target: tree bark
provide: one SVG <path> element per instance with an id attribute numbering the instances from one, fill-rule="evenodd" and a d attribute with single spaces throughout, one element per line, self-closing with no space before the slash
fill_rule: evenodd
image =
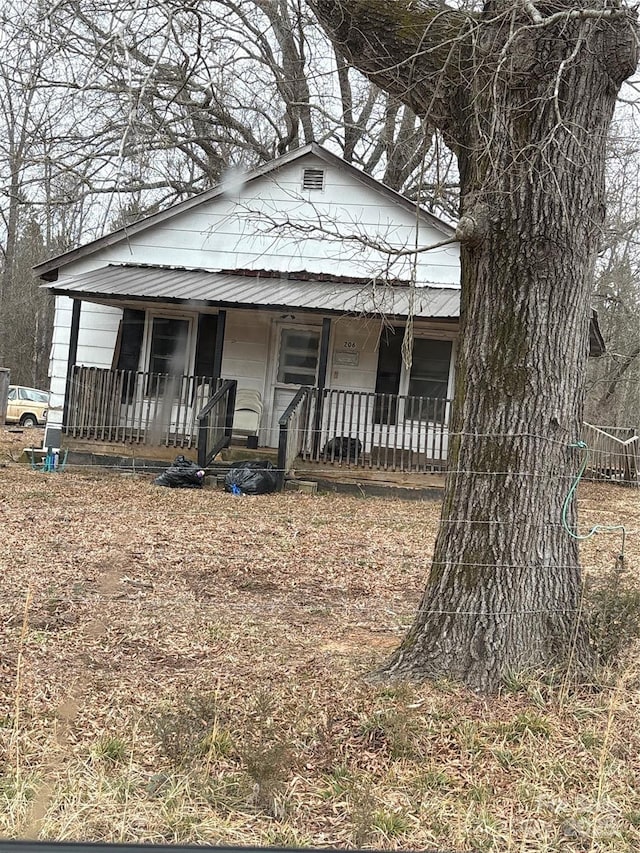
<path id="1" fill-rule="evenodd" d="M 462 308 L 448 472 L 440 527 L 427 586 L 412 628 L 382 674 L 388 677 L 451 677 L 483 692 L 496 691 L 507 674 L 527 668 L 547 670 L 572 664 L 587 670 L 591 664 L 588 639 L 580 618 L 581 581 L 577 544 L 562 526 L 562 505 L 580 461 L 573 444 L 580 438 L 593 270 L 604 211 L 604 158 L 606 137 L 619 87 L 638 62 L 634 18 L 618 10 L 577 12 L 559 1 L 541 11 L 532 4 L 493 4 L 477 17 L 425 7 L 415 15 L 411 3 L 380 4 L 379 0 L 316 0 L 314 8 L 341 50 L 368 75 L 445 130 L 458 155 L 461 183 L 461 219 Z M 576 523 L 574 506 L 570 507 L 569 524 Z"/>

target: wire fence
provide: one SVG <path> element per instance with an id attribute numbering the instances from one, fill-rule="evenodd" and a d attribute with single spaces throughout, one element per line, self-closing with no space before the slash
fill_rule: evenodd
<path id="1" fill-rule="evenodd" d="M 256 432 L 253 438 L 278 449 L 277 471 L 280 481 L 297 464 L 322 464 L 352 470 L 410 473 L 449 471 L 451 441 L 488 439 L 504 441 L 554 441 L 548 436 L 514 432 L 489 436 L 450 430 L 452 399 L 424 397 L 302 386 L 280 419 Z M 77 441 L 123 443 L 123 449 L 144 448 L 138 456 L 153 454 L 154 447 L 197 449 L 199 465 L 209 465 L 233 435 L 234 405 L 237 381 L 185 375 L 173 378 L 163 374 L 110 370 L 77 366 L 72 375 L 71 392 L 62 427 L 63 434 Z M 588 479 L 640 484 L 640 440 L 635 429 L 584 424 L 580 435 L 570 437 L 569 442 L 582 440 L 590 447 L 590 465 L 583 475 Z M 231 387 L 214 418 L 204 403 L 224 384 Z M 536 476 L 513 471 L 514 476 Z M 492 475 L 508 474 L 496 471 Z"/>
<path id="2" fill-rule="evenodd" d="M 164 853 L 198 853 L 198 851 L 217 851 L 217 853 L 263 853 L 267 851 L 271 853 L 339 853 L 340 848 L 325 847 L 321 848 L 238 847 L 199 845 L 122 844 L 65 842 L 5 840 L 0 839 L 0 853 L 69 853 L 150 853 L 155 850 Z M 432 849 L 423 853 L 455 853 L 451 850 L 439 850 Z M 384 853 L 384 851 L 368 849 L 366 853 Z M 365 853 L 354 848 L 350 853 Z"/>
<path id="3" fill-rule="evenodd" d="M 574 459 L 577 468 L 584 458 L 583 479 L 623 483 L 627 485 L 640 485 L 640 437 L 630 430 L 631 435 L 623 440 L 585 423 L 584 434 L 595 433 L 597 441 L 593 447 L 583 440 L 569 442 L 538 434 L 525 432 L 493 433 L 448 432 L 448 441 L 457 440 L 477 441 L 487 440 L 502 442 L 498 454 L 508 451 L 526 455 L 528 441 L 540 449 L 547 445 L 567 448 L 567 468 Z M 303 451 L 296 454 L 288 450 L 286 456 L 277 456 L 278 449 L 262 445 L 257 450 L 259 455 L 274 459 L 273 470 L 285 474 L 294 468 L 308 466 L 312 472 L 315 463 L 340 470 L 382 472 L 403 474 L 448 473 L 489 477 L 535 477 L 572 479 L 572 472 L 551 471 L 545 466 L 540 466 L 541 470 L 505 469 L 487 469 L 452 466 L 447 458 L 437 465 L 423 464 L 416 455 L 412 462 L 410 452 L 401 445 L 373 456 L 365 451 L 353 456 L 349 444 L 343 452 L 342 447 L 311 456 Z M 67 467 L 125 470 L 154 471 L 166 468 L 167 460 L 153 459 L 154 453 L 175 448 L 170 444 L 141 446 L 124 442 L 109 448 L 109 452 L 95 452 L 100 448 L 89 443 L 75 443 L 72 450 L 58 451 L 58 461 L 65 459 Z M 299 427 L 289 432 L 285 441 L 286 447 L 313 443 L 315 435 L 325 437 L 322 431 Z M 200 441 L 208 443 L 207 434 L 218 437 L 219 426 L 202 425 Z M 207 463 L 213 471 L 229 464 L 221 458 L 215 458 Z M 39 460 L 47 448 L 34 447 L 26 451 Z M 243 452 L 243 445 L 233 447 L 236 454 Z M 256 451 L 252 449 L 247 458 L 256 458 Z M 509 448 L 509 442 L 519 446 Z"/>
<path id="4" fill-rule="evenodd" d="M 344 531 L 326 537 L 320 547 L 337 551 L 335 573 L 330 575 L 322 558 L 315 564 L 299 544 L 295 531 L 281 525 L 283 548 L 272 547 L 264 529 L 247 529 L 257 518 L 265 525 L 291 521 L 297 496 L 271 496 L 272 503 L 252 502 L 251 515 L 238 510 L 234 524 L 249 546 L 238 557 L 230 552 L 229 539 L 216 536 L 232 516 L 218 510 L 223 501 L 242 507 L 236 496 L 196 490 L 177 498 L 167 492 L 156 500 L 145 485 L 137 502 L 134 488 L 120 488 L 123 465 L 108 467 L 86 458 L 46 477 L 42 468 L 23 469 L 18 483 L 0 497 L 0 521 L 10 506 L 21 508 L 4 527 L 5 539 L 44 549 L 50 578 L 42 573 L 42 562 L 32 567 L 27 546 L 1 558 L 0 563 L 24 565 L 28 571 L 5 579 L 2 607 L 5 636 L 11 637 L 19 656 L 9 666 L 16 685 L 34 660 L 54 651 L 76 666 L 66 695 L 81 703 L 83 685 L 109 671 L 115 680 L 136 659 L 152 670 L 156 654 L 172 656 L 168 664 L 158 663 L 158 672 L 192 673 L 192 660 L 207 658 L 207 673 L 216 679 L 216 645 L 243 657 L 243 677 L 253 677 L 256 658 L 277 655 L 268 640 L 282 636 L 282 660 L 300 649 L 302 628 L 315 661 L 326 653 L 317 641 L 321 631 L 351 630 L 382 631 L 397 645 L 415 620 L 428 615 L 449 620 L 501 620 L 507 631 L 547 618 L 546 622 L 576 622 L 584 607 L 580 592 L 566 603 L 542 599 L 541 606 L 515 591 L 495 604 L 475 600 L 437 607 L 420 600 L 429 567 L 439 572 L 472 569 L 477 580 L 485 573 L 510 578 L 576 569 L 572 562 L 550 561 L 547 554 L 519 559 L 508 549 L 494 559 L 432 559 L 430 541 L 419 566 L 406 573 L 404 562 L 415 558 L 416 549 L 403 552 L 402 543 L 414 536 L 409 510 L 398 528 L 396 545 L 372 557 L 363 569 L 354 569 L 346 557 L 368 547 L 366 524 L 381 521 L 381 512 L 371 511 L 352 550 Z M 585 574 L 624 568 L 617 560 L 633 537 L 640 534 L 635 511 L 626 519 L 614 501 L 589 510 L 606 522 L 579 529 L 560 509 L 540 508 L 531 518 L 497 517 L 494 503 L 484 511 L 470 505 L 468 516 L 445 515 L 437 522 L 444 531 L 465 534 L 470 527 L 495 530 L 502 540 L 521 521 L 544 542 L 548 534 L 580 538 L 603 534 L 607 545 L 590 551 L 581 568 Z M 585 447 L 550 437 L 527 432 L 485 435 L 459 432 L 458 437 L 548 447 L 565 454 L 565 470 L 479 470 L 457 467 L 451 475 L 486 479 L 496 496 L 505 478 L 523 481 L 543 477 L 554 481 L 567 500 L 576 500 L 578 483 L 589 476 Z M 187 853 L 206 849 L 229 853 L 251 853 L 265 848 L 247 847 L 75 843 L 0 839 L 0 853 Z M 180 582 L 182 570 L 200 574 L 213 567 L 209 596 Z M 166 528 L 165 550 L 144 554 L 144 543 Z M 398 577 L 377 589 L 377 574 L 385 560 Z M 168 463 L 136 469 L 134 456 L 129 473 L 148 478 Z M 82 639 L 82 658 L 64 648 L 71 633 Z M 303 560 L 299 573 L 277 573 L 290 557 Z M 342 525 L 358 528 L 361 505 L 353 506 Z M 362 571 L 372 582 L 349 590 L 351 575 Z M 270 582 L 263 590 L 242 582 L 256 573 Z M 301 523 L 313 522 L 314 507 L 305 502 Z M 14 465 L 0 472 L 0 479 L 11 485 Z M 65 572 L 60 591 L 51 588 L 59 569 Z M 98 474 L 107 472 L 108 489 L 101 493 Z M 252 547 L 260 551 L 260 564 L 254 569 Z M 81 582 L 75 590 L 69 582 L 76 570 Z M 122 544 L 122 529 L 131 532 L 131 543 Z M 314 586 L 301 577 L 305 572 L 318 583 Z M 253 632 L 255 640 L 244 645 L 243 637 Z M 217 626 L 224 628 L 222 640 L 214 633 Z M 283 669 L 274 666 L 275 677 L 282 677 Z M 174 537 L 171 523 L 181 528 Z M 82 476 L 64 478 L 65 471 Z M 94 488 L 99 501 L 91 504 Z"/>
<path id="5" fill-rule="evenodd" d="M 479 441 L 486 439 L 518 444 L 521 450 L 532 444 L 537 447 L 552 446 L 566 451 L 566 470 L 549 470 L 545 464 L 541 470 L 479 470 L 472 468 L 449 469 L 449 475 L 460 477 L 488 478 L 491 484 L 490 488 L 498 490 L 504 485 L 505 479 L 518 480 L 542 478 L 557 482 L 564 492 L 565 498 L 561 513 L 553 510 L 553 514 L 541 507 L 536 514 L 526 520 L 527 530 L 552 532 L 562 528 L 568 536 L 582 541 L 599 533 L 620 536 L 620 556 L 624 558 L 626 536 L 637 534 L 638 530 L 616 518 L 604 520 L 583 531 L 574 527 L 574 523 L 569 517 L 569 510 L 581 480 L 592 479 L 589 474 L 593 467 L 586 444 L 580 441 L 569 444 L 549 436 L 529 432 L 484 434 L 480 433 L 458 432 L 454 436 Z M 170 463 L 166 461 L 151 461 L 134 457 L 126 459 L 92 461 L 88 459 L 58 459 L 58 468 L 37 463 L 32 456 L 32 467 L 39 471 L 55 472 L 130 473 L 146 478 L 166 469 Z M 483 517 L 476 506 L 468 517 L 442 517 L 439 524 L 443 530 L 493 527 L 498 529 L 516 526 L 521 521 L 512 517 L 500 518 L 495 513 L 500 501 L 495 497 L 486 504 L 491 517 Z M 64 510 L 67 519 L 76 509 L 81 512 L 83 521 L 98 517 L 103 521 L 119 518 L 120 506 L 93 508 L 82 495 L 76 507 L 70 495 L 65 501 Z M 471 563 L 459 560 L 455 563 L 461 568 L 465 567 L 522 570 L 532 567 L 525 563 L 496 560 L 490 563 L 475 561 Z M 185 519 L 194 522 L 207 517 L 211 510 L 208 506 L 192 504 L 180 507 Z M 227 462 L 210 469 L 213 474 L 227 471 L 235 462 Z M 271 470 L 288 475 L 290 470 L 271 465 Z M 429 496 L 435 498 L 442 494 L 442 489 L 430 491 Z M 450 563 L 442 561 L 434 564 L 445 569 Z M 161 508 L 155 505 L 153 509 L 141 510 L 158 512 Z M 562 570 L 564 566 L 554 565 L 555 569 Z M 412 485 L 420 482 L 419 476 Z M 308 471 L 303 476 L 313 476 Z"/>

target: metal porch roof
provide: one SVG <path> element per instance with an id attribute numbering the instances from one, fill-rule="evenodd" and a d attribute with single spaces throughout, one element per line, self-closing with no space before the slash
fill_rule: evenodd
<path id="1" fill-rule="evenodd" d="M 205 302 L 223 306 L 246 306 L 277 309 L 292 309 L 344 314 L 382 314 L 403 318 L 410 314 L 410 299 L 414 300 L 413 316 L 456 320 L 459 315 L 460 293 L 457 288 L 445 288 L 433 285 L 418 287 L 412 290 L 407 286 L 370 282 L 348 283 L 295 279 L 285 276 L 278 278 L 159 267 L 119 266 L 111 265 L 68 279 L 62 279 L 48 285 L 54 292 L 102 299 L 111 297 L 119 301 L 133 298 L 185 302 Z"/>

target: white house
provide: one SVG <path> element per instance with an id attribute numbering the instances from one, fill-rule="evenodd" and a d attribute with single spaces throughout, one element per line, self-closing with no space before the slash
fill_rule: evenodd
<path id="1" fill-rule="evenodd" d="M 50 369 L 52 402 L 44 444 L 60 446 L 74 442 L 135 443 L 192 446 L 208 437 L 207 460 L 229 434 L 235 409 L 235 432 L 254 434 L 254 445 L 282 448 L 282 416 L 288 411 L 287 465 L 297 452 L 316 459 L 421 471 L 444 463 L 459 311 L 459 252 L 452 227 L 314 143 L 209 191 L 38 265 L 35 272 L 57 296 Z M 402 345 L 407 317 L 412 318 L 412 359 L 403 358 Z M 215 398 L 201 422 L 197 415 Z"/>

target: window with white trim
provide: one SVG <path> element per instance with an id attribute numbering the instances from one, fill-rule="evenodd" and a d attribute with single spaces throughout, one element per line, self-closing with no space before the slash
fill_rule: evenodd
<path id="1" fill-rule="evenodd" d="M 414 342 L 407 394 L 410 398 L 406 415 L 409 419 L 428 420 L 436 418 L 447 396 L 452 348 L 452 342 L 447 340 L 437 340 L 416 337 Z"/>

